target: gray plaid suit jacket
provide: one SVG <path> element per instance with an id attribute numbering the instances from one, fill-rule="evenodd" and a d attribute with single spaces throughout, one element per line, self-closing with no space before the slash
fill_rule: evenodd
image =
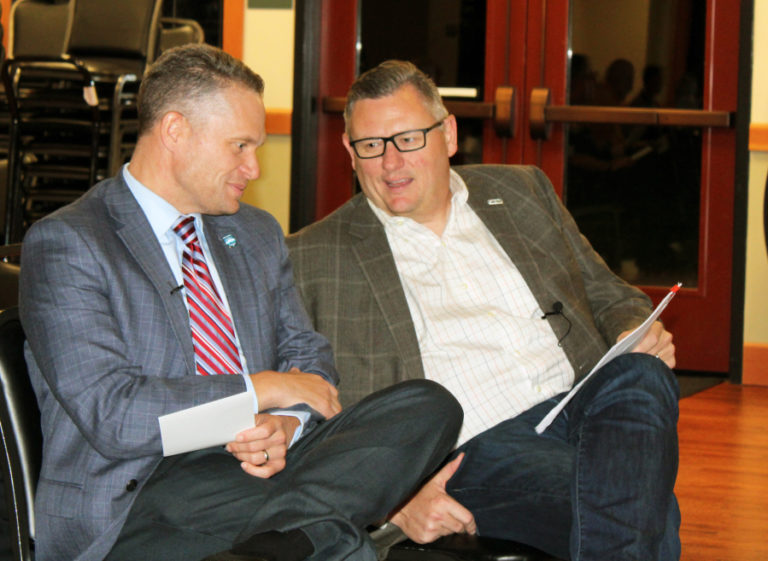
<path id="1" fill-rule="evenodd" d="M 621 332 L 641 324 L 652 308 L 645 295 L 613 274 L 581 234 L 541 169 L 524 166 L 476 165 L 454 167 L 466 183 L 469 191 L 469 203 L 519 269 L 542 310 L 549 311 L 555 302 L 562 302 L 563 312 L 572 325 L 567 335 L 568 324 L 559 314 L 548 317 L 576 373 L 577 380 L 588 372 Z M 417 339 L 406 300 L 383 227 L 369 207 L 363 195 L 359 194 L 326 218 L 289 237 L 287 241 L 293 263 L 295 280 L 315 327 L 330 340 L 343 381 L 340 387 L 341 402 L 349 405 L 372 392 L 402 380 L 425 377 Z"/>
<path id="2" fill-rule="evenodd" d="M 245 391 L 242 376 L 195 377 L 193 348 L 183 293 L 170 291 L 177 283 L 144 214 L 120 176 L 98 183 L 83 198 L 36 223 L 25 237 L 22 257 L 20 310 L 29 345 L 27 356 L 30 374 L 40 404 L 44 442 L 43 463 L 35 501 L 37 561 L 102 560 L 115 542 L 135 497 L 163 458 L 157 416 Z M 287 371 L 293 366 L 338 381 L 328 341 L 313 331 L 296 292 L 281 229 L 269 214 L 244 205 L 232 216 L 204 217 L 206 236 L 228 298 L 238 336 L 251 373 L 267 369 Z M 221 238 L 231 235 L 237 244 L 230 248 Z"/>

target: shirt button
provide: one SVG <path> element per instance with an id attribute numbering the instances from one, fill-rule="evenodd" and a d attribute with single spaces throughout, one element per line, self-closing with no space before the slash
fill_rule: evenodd
<path id="1" fill-rule="evenodd" d="M 126 491 L 130 492 L 134 491 L 137 488 L 138 484 L 137 480 L 133 479 L 131 479 L 126 486 Z"/>

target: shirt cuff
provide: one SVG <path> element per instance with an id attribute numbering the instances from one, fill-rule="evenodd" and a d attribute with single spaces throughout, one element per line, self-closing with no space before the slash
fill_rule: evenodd
<path id="1" fill-rule="evenodd" d="M 274 409 L 269 411 L 270 414 L 289 416 L 295 417 L 299 420 L 300 424 L 295 430 L 292 440 L 288 445 L 289 449 L 302 435 L 306 422 L 310 419 L 311 415 L 309 412 L 296 410 L 284 409 Z M 252 395 L 253 401 L 253 408 L 254 414 L 259 414 L 259 406 L 258 397 L 253 386 L 252 380 L 249 375 L 243 374 L 244 382 L 245 380 L 246 390 Z"/>
<path id="2" fill-rule="evenodd" d="M 290 416 L 297 418 L 300 423 L 294 432 L 293 437 L 288 446 L 289 448 L 302 436 L 305 424 L 310 418 L 310 413 L 306 411 L 293 410 L 287 409 L 274 409 L 269 411 L 269 414 L 277 415 Z"/>
<path id="3" fill-rule="evenodd" d="M 259 414 L 259 409 L 258 396 L 257 396 L 251 379 L 249 374 L 242 374 L 246 386 L 246 390 L 250 393 L 253 399 L 253 408 L 254 414 Z"/>

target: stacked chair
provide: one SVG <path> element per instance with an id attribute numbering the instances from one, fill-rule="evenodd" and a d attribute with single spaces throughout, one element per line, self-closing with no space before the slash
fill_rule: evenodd
<path id="1" fill-rule="evenodd" d="M 3 234 L 5 243 L 19 242 L 29 225 L 42 216 L 78 197 L 95 182 L 114 174 L 129 157 L 135 144 L 137 127 L 136 98 L 140 81 L 145 69 L 161 51 L 161 47 L 203 41 L 202 31 L 197 23 L 189 20 L 171 20 L 164 22 L 160 16 L 163 0 L 16 0 L 11 12 L 8 56 L 1 69 L 9 116 L 7 190 Z"/>
<path id="2" fill-rule="evenodd" d="M 15 561 L 31 561 L 30 548 L 33 539 L 34 525 L 30 508 L 41 455 L 41 433 L 38 409 L 27 373 L 23 355 L 23 333 L 17 311 L 21 244 L 0 246 L 0 450 L 0 474 L 2 481 L 3 499 L 0 504 L 6 504 L 0 518 L 7 527 L 8 544 L 0 548 L 0 557 L 7 558 L 6 550 L 9 545 Z"/>
<path id="3" fill-rule="evenodd" d="M 204 30 L 198 22 L 192 19 L 172 17 L 161 17 L 160 22 L 161 28 L 158 48 L 161 53 L 173 47 L 179 46 L 190 43 L 204 43 Z"/>
<path id="4" fill-rule="evenodd" d="M 28 374 L 23 351 L 24 335 L 16 306 L 0 310 L 0 446 L 2 450 L 1 472 L 3 479 L 9 527 L 10 547 L 14 561 L 34 561 L 34 517 L 33 504 L 37 478 L 40 469 L 42 452 L 42 432 L 40 426 L 40 414 Z"/>

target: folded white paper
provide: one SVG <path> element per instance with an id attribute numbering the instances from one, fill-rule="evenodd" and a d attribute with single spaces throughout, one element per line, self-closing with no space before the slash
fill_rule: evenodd
<path id="1" fill-rule="evenodd" d="M 238 433 L 255 425 L 252 396 L 248 391 L 238 394 L 158 417 L 159 422 L 164 456 L 172 455 L 224 444 L 233 441 Z"/>
<path id="2" fill-rule="evenodd" d="M 584 378 L 575 386 L 569 392 L 535 427 L 537 434 L 541 434 L 551 424 L 554 419 L 582 386 L 594 373 L 611 360 L 618 356 L 632 351 L 647 333 L 651 326 L 655 322 L 682 285 L 682 283 L 677 283 L 669 292 L 645 321 L 628 335 L 613 345 Z"/>

